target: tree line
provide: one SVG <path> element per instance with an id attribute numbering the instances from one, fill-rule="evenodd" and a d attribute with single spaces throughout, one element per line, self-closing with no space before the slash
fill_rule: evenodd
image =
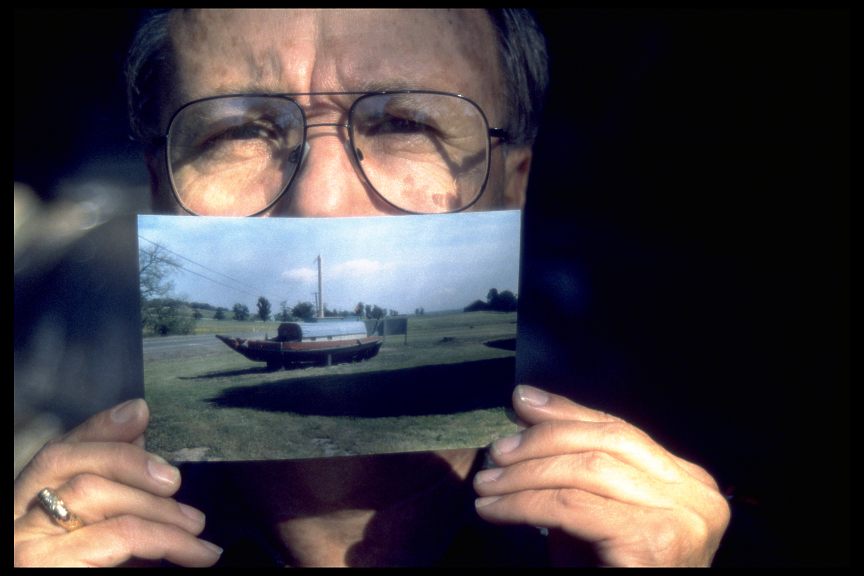
<path id="1" fill-rule="evenodd" d="M 253 313 L 247 305 L 236 302 L 231 310 L 201 302 L 189 302 L 172 296 L 174 285 L 169 278 L 172 269 L 180 267 L 178 263 L 161 245 L 139 249 L 139 262 L 142 328 L 145 333 L 160 335 L 193 333 L 197 320 L 204 318 L 204 312 L 212 313 L 213 320 L 226 320 L 229 314 L 234 321 L 267 320 L 284 321 L 309 321 L 317 315 L 317 308 L 312 302 L 298 302 L 292 306 L 286 301 L 280 302 L 278 311 L 274 313 L 272 304 L 266 297 L 260 296 L 256 303 L 257 310 Z M 354 317 L 378 319 L 388 315 L 394 316 L 398 314 L 396 310 L 384 308 L 376 304 L 365 304 L 359 301 L 353 310 L 324 309 L 324 317 Z"/>
<path id="2" fill-rule="evenodd" d="M 489 311 L 512 312 L 516 311 L 518 307 L 518 301 L 516 295 L 507 289 L 501 292 L 492 287 L 487 294 L 487 298 L 485 302 L 482 300 L 476 300 L 463 309 L 465 312 L 482 311 Z"/>
<path id="3" fill-rule="evenodd" d="M 296 321 L 308 321 L 316 316 L 317 308 L 312 302 L 298 302 L 292 306 L 286 301 L 279 302 L 279 310 L 274 313 L 271 302 L 263 295 L 258 298 L 254 315 L 247 305 L 236 302 L 231 310 L 200 302 L 187 302 L 172 296 L 174 286 L 169 277 L 171 270 L 180 266 L 161 246 L 156 245 L 150 248 L 139 249 L 139 261 L 142 329 L 147 333 L 158 335 L 194 333 L 196 321 L 204 317 L 203 311 L 212 312 L 213 320 L 225 320 L 229 311 L 234 321 L 260 320 L 265 321 L 274 320 L 279 322 Z M 512 312 L 517 310 L 517 296 L 508 290 L 500 291 L 492 287 L 487 294 L 486 301 L 478 299 L 464 308 L 464 312 L 481 311 L 493 311 Z M 375 319 L 398 315 L 398 311 L 359 301 L 353 310 L 324 309 L 324 317 L 352 317 Z M 424 308 L 416 308 L 415 314 L 425 314 Z"/>

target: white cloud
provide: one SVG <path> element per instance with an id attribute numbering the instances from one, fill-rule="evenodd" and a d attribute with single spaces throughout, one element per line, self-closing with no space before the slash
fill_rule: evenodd
<path id="1" fill-rule="evenodd" d="M 290 281 L 309 282 L 317 280 L 317 270 L 306 267 L 296 268 L 290 270 L 284 271 L 281 275 L 282 278 Z"/>
<path id="2" fill-rule="evenodd" d="M 333 265 L 331 269 L 327 270 L 325 260 L 325 276 L 348 278 L 356 278 L 360 276 L 365 276 L 377 274 L 387 269 L 387 265 L 379 261 L 364 259 L 355 259 Z"/>

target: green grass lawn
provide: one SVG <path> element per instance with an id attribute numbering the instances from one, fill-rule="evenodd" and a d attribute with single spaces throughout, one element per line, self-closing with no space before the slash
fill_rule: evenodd
<path id="1" fill-rule="evenodd" d="M 360 363 L 267 372 L 263 363 L 252 362 L 230 349 L 189 358 L 147 359 L 144 368 L 145 394 L 152 411 L 147 447 L 171 460 L 241 460 L 299 458 L 483 446 L 501 436 L 513 433 L 517 428 L 508 417 L 509 394 L 513 384 L 514 352 L 485 345 L 487 341 L 516 337 L 516 313 L 475 312 L 409 317 L 407 345 L 404 336 L 389 336 L 376 357 Z M 233 333 L 226 321 L 219 321 L 219 333 Z M 237 323 L 236 332 L 249 332 L 250 322 Z M 258 330 L 275 334 L 275 322 L 272 329 Z"/>

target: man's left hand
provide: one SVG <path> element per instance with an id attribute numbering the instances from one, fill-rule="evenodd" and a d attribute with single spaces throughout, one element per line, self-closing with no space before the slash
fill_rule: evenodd
<path id="1" fill-rule="evenodd" d="M 550 545 L 578 548 L 578 541 L 589 543 L 603 566 L 709 566 L 730 520 L 729 506 L 712 477 L 702 468 L 671 454 L 639 429 L 614 416 L 576 404 L 566 398 L 524 385 L 515 388 L 513 402 L 518 418 L 528 427 L 516 435 L 498 440 L 491 446 L 490 454 L 497 467 L 479 472 L 474 479 L 478 515 L 491 522 L 535 525 L 553 530 Z M 550 550 L 552 559 L 566 556 L 566 550 Z"/>

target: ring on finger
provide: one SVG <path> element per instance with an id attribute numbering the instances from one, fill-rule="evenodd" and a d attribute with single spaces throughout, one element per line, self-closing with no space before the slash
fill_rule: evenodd
<path id="1" fill-rule="evenodd" d="M 39 501 L 43 508 L 56 523 L 65 529 L 70 532 L 82 527 L 84 524 L 78 516 L 69 510 L 63 501 L 54 490 L 47 488 L 43 488 L 37 495 Z"/>

